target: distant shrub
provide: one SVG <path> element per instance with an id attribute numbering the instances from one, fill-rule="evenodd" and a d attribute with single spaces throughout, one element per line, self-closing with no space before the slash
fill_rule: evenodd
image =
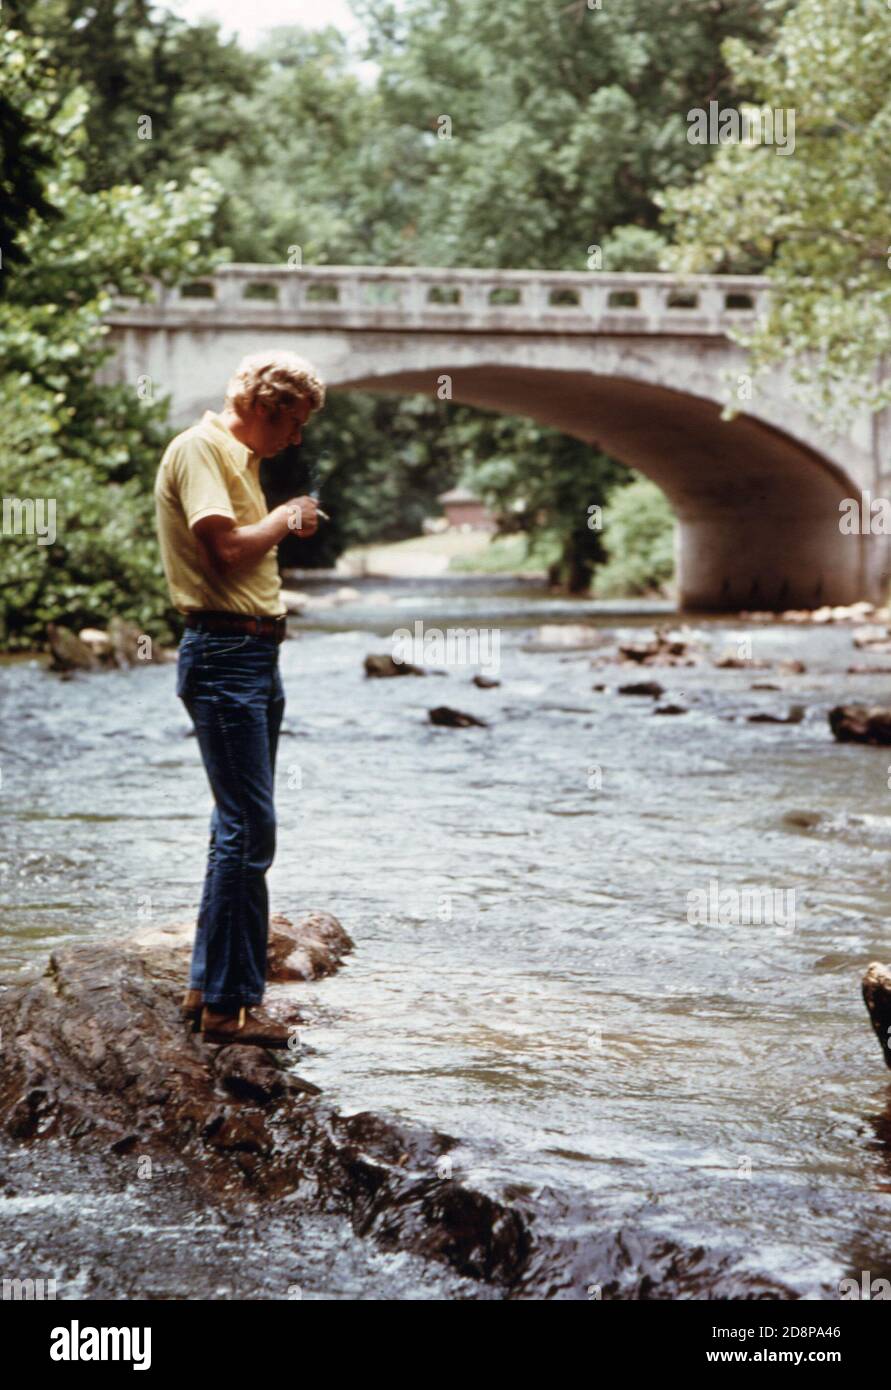
<path id="1" fill-rule="evenodd" d="M 621 597 L 665 593 L 674 576 L 674 539 L 675 517 L 663 492 L 649 479 L 638 477 L 628 485 L 613 488 L 604 509 L 602 543 L 608 558 L 596 571 L 592 591 L 598 597 Z"/>

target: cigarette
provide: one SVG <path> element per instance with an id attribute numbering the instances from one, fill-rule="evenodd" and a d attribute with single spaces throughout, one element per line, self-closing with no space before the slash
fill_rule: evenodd
<path id="1" fill-rule="evenodd" d="M 330 518 L 324 510 L 317 506 L 316 509 L 316 515 L 322 519 L 330 522 Z"/>

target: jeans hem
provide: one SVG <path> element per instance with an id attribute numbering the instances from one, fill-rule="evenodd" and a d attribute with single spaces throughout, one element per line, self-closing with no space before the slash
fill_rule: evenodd
<path id="1" fill-rule="evenodd" d="M 244 994 L 234 995 L 222 995 L 204 994 L 204 1003 L 215 1007 L 226 1006 L 235 1011 L 242 1007 L 252 1007 L 262 1004 L 263 994 L 249 996 Z"/>

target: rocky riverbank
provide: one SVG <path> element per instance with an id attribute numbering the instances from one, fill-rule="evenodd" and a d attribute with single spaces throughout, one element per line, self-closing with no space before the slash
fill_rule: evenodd
<path id="1" fill-rule="evenodd" d="M 161 1159 L 172 1151 L 189 1164 L 193 1179 L 211 1199 L 231 1205 L 244 1191 L 269 1200 L 297 1192 L 310 1209 L 347 1213 L 358 1233 L 376 1238 L 384 1247 L 404 1249 L 444 1262 L 468 1277 L 509 1285 L 519 1276 L 530 1252 L 530 1233 L 521 1215 L 449 1178 L 447 1154 L 456 1141 L 445 1135 L 415 1132 L 371 1113 L 341 1117 L 294 1068 L 304 1016 L 276 985 L 319 977 L 336 970 L 353 945 L 339 924 L 327 914 L 310 913 L 296 926 L 276 917 L 271 934 L 269 1011 L 295 1027 L 295 1048 L 283 1063 L 261 1048 L 205 1046 L 181 1021 L 179 1007 L 191 932 L 187 926 L 140 932 L 116 945 L 79 945 L 54 954 L 41 980 L 9 991 L 0 998 L 0 1121 L 12 1139 L 34 1142 L 50 1138 L 127 1158 Z"/>
<path id="2" fill-rule="evenodd" d="M 299 1213 L 345 1214 L 360 1237 L 443 1264 L 501 1297 L 677 1297 L 692 1294 L 705 1283 L 715 1296 L 750 1298 L 794 1296 L 768 1279 L 734 1269 L 735 1261 L 628 1230 L 597 1229 L 584 1239 L 562 1237 L 559 1230 L 590 1225 L 594 1213 L 569 1210 L 556 1194 L 519 1192 L 502 1202 L 452 1176 L 450 1154 L 460 1141 L 445 1134 L 421 1131 L 376 1113 L 341 1115 L 297 1069 L 318 1003 L 295 1004 L 293 984 L 336 972 L 353 945 L 341 925 L 327 913 L 309 913 L 295 926 L 281 916 L 272 920 L 268 1010 L 295 1027 L 295 1047 L 282 1057 L 251 1047 L 205 1045 L 184 1026 L 178 1011 L 191 936 L 187 925 L 141 931 L 117 944 L 77 944 L 54 954 L 42 978 L 0 996 L 0 1123 L 7 1139 L 34 1151 L 42 1144 L 121 1165 L 167 1165 L 174 1155 L 195 1189 L 224 1213 L 288 1198 Z"/>

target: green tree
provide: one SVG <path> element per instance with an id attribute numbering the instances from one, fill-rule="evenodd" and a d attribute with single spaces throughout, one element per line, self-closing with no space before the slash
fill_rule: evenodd
<path id="1" fill-rule="evenodd" d="M 761 110 L 794 112 L 794 155 L 783 155 L 774 146 L 751 139 L 724 145 L 694 183 L 665 195 L 666 219 L 679 240 L 672 262 L 685 272 L 766 269 L 772 283 L 770 310 L 765 322 L 743 339 L 751 347 L 756 370 L 789 361 L 808 404 L 836 416 L 863 402 L 874 408 L 891 401 L 891 379 L 881 380 L 882 363 L 891 348 L 891 251 L 887 207 L 891 178 L 891 11 L 884 0 L 801 0 L 786 17 L 771 49 L 763 53 L 735 39 L 723 51 L 740 85 L 749 89 Z"/>
<path id="2" fill-rule="evenodd" d="M 332 27 L 318 31 L 279 27 L 258 56 L 263 73 L 249 93 L 232 99 L 228 120 L 240 137 L 208 160 L 208 167 L 227 192 L 221 213 L 223 235 L 237 260 L 285 262 L 296 245 L 305 263 L 363 264 L 387 261 L 402 214 L 389 166 L 411 157 L 411 147 L 389 127 L 377 90 L 359 80 L 346 38 Z"/>
<path id="3" fill-rule="evenodd" d="M 603 245 L 606 267 L 624 268 L 624 242 L 631 235 L 633 259 L 640 260 L 641 243 L 628 228 L 650 230 L 650 268 L 658 269 L 659 188 L 686 182 L 712 153 L 687 141 L 687 111 L 715 99 L 729 105 L 745 95 L 722 58 L 722 44 L 730 35 L 761 44 L 789 0 L 729 0 L 692 6 L 688 0 L 627 0 L 590 10 L 583 0 L 546 6 L 534 0 L 409 0 L 397 8 L 390 0 L 368 0 L 358 7 L 372 30 L 371 55 L 381 66 L 380 93 L 388 126 L 412 133 L 414 158 L 393 174 L 406 209 L 395 259 L 410 263 L 570 269 L 585 269 L 590 244 Z"/>
<path id="4" fill-rule="evenodd" d="M 223 42 L 214 23 L 190 24 L 148 0 L 6 0 L 2 10 L 8 26 L 42 43 L 60 75 L 55 100 L 60 103 L 75 86 L 83 91 L 87 104 L 82 126 L 90 154 L 82 170 L 83 186 L 91 192 L 119 185 L 144 185 L 188 177 L 193 166 L 206 164 L 210 157 L 241 141 L 241 132 L 232 118 L 233 103 L 250 91 L 264 65 L 233 41 Z"/>
<path id="5" fill-rule="evenodd" d="M 607 558 L 596 574 L 594 591 L 599 597 L 663 594 L 674 573 L 674 539 L 675 519 L 665 496 L 652 480 L 637 476 L 630 484 L 613 490 L 609 496 L 603 518 L 603 543 Z"/>
<path id="6" fill-rule="evenodd" d="M 19 262 L 4 270 L 4 296 L 0 302 L 0 484 L 4 497 L 54 502 L 57 534 L 52 545 L 41 545 L 35 536 L 4 534 L 0 540 L 0 640 L 9 647 L 41 640 L 47 618 L 78 624 L 105 619 L 112 611 L 138 618 L 148 630 L 165 634 L 167 605 L 151 517 L 151 484 L 166 431 L 164 402 L 143 401 L 132 386 L 101 385 L 96 378 L 109 350 L 104 319 L 117 295 L 149 296 L 153 277 L 172 282 L 196 273 L 206 264 L 202 241 L 208 235 L 219 192 L 199 170 L 182 190 L 169 182 L 150 195 L 140 188 L 118 186 L 95 194 L 83 190 L 86 106 L 81 92 L 62 89 L 50 53 L 36 42 L 12 31 L 0 34 L 0 84 L 7 100 L 32 126 L 46 169 L 41 186 L 52 215 L 35 205 L 15 241 Z"/>

